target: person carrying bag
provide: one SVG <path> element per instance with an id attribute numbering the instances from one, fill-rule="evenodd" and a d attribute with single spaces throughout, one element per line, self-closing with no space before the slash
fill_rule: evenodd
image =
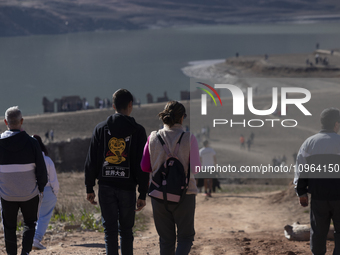
<path id="1" fill-rule="evenodd" d="M 150 182 L 149 195 L 151 198 L 154 220 L 157 232 L 160 238 L 160 255 L 184 255 L 189 254 L 195 236 L 194 222 L 195 208 L 197 189 L 194 177 L 190 173 L 195 173 L 196 166 L 200 166 L 199 151 L 196 138 L 188 132 L 184 132 L 182 124 L 186 116 L 185 107 L 180 103 L 176 101 L 170 101 L 166 105 L 163 111 L 159 113 L 159 117 L 163 122 L 164 128 L 158 131 L 153 131 L 150 135 L 144 149 L 141 167 L 144 172 L 150 172 Z M 169 191 L 176 186 L 179 186 L 182 191 L 182 194 L 173 194 Z M 183 175 L 181 174 L 180 166 L 183 166 Z M 166 189 L 159 189 L 156 185 L 161 186 Z M 177 249 L 176 246 L 176 234 L 177 236 Z M 183 184 L 175 185 L 176 182 Z M 165 171 L 164 174 L 159 171 Z M 171 172 L 174 168 L 176 170 Z"/>

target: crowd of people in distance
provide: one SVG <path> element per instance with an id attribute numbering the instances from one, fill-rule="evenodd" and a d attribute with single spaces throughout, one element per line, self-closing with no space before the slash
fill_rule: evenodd
<path id="1" fill-rule="evenodd" d="M 255 135 L 252 131 L 248 139 L 246 140 L 243 134 L 240 135 L 239 139 L 240 145 L 240 149 L 245 149 L 247 144 L 247 148 L 249 152 L 251 148 L 251 146 L 254 142 Z"/>

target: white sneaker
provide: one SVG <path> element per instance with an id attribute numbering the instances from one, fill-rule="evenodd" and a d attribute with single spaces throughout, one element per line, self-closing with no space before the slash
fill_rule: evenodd
<path id="1" fill-rule="evenodd" d="M 47 248 L 41 244 L 39 240 L 35 239 L 34 239 L 32 247 L 33 250 L 42 250 Z"/>

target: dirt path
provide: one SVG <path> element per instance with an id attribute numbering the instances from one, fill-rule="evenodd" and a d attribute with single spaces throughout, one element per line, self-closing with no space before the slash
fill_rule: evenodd
<path id="1" fill-rule="evenodd" d="M 266 193 L 250 193 L 237 195 L 222 193 L 215 193 L 212 198 L 208 198 L 199 193 L 197 197 L 196 220 L 195 224 L 196 232 L 195 241 L 190 254 L 195 255 L 217 255 L 266 254 L 270 255 L 281 254 L 311 254 L 309 250 L 309 242 L 297 242 L 289 241 L 284 237 L 283 228 L 286 224 L 291 224 L 296 221 L 303 223 L 308 222 L 308 214 L 306 209 L 300 208 L 295 197 L 291 198 L 291 191 L 277 192 Z M 43 243 L 49 248 L 45 251 L 34 251 L 30 254 L 53 254 L 57 255 L 64 254 L 105 254 L 104 239 L 104 234 L 92 231 L 76 231 L 72 232 L 63 232 L 51 234 L 47 233 Z M 147 225 L 148 230 L 136 234 L 134 246 L 134 255 L 159 255 L 158 236 L 153 224 L 150 202 L 148 200 L 148 205 L 142 212 L 151 219 Z M 332 242 L 328 243 L 328 255 L 334 246 Z M 0 253 L 4 254 L 3 248 Z"/>

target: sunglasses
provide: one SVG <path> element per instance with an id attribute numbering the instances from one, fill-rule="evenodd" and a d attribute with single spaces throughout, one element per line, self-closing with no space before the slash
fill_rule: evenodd
<path id="1" fill-rule="evenodd" d="M 184 117 L 185 120 L 187 116 L 187 115 L 185 112 Z"/>

